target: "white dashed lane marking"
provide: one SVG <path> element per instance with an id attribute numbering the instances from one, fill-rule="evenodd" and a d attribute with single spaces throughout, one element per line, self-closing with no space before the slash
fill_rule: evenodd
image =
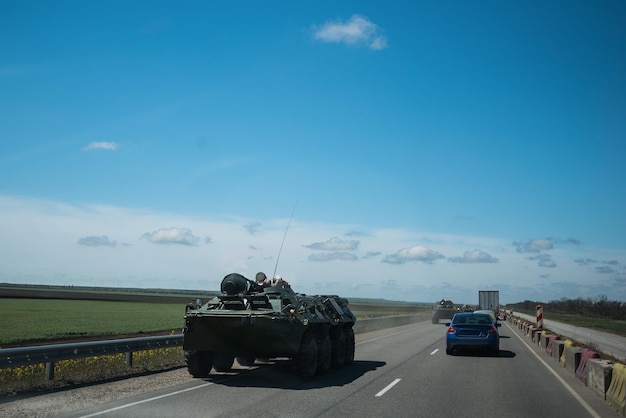
<path id="1" fill-rule="evenodd" d="M 398 378 L 399 379 L 396 379 L 391 383 L 375 395 L 377 397 L 379 397 L 383 395 L 394 386 L 402 380 Z"/>

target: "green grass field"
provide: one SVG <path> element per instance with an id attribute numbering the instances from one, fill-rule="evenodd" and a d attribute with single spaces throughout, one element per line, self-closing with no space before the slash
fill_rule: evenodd
<path id="1" fill-rule="evenodd" d="M 2 298 L 0 302 L 0 348 L 3 344 L 42 339 L 53 339 L 80 336 L 98 336 L 130 334 L 172 330 L 178 333 L 183 329 L 185 304 L 176 303 L 98 301 L 74 300 L 32 299 L 20 299 Z"/>
<path id="2" fill-rule="evenodd" d="M 77 337 L 104 336 L 158 332 L 162 331 L 180 333 L 184 325 L 185 303 L 138 302 L 134 301 L 105 301 L 42 299 L 24 299 L 0 298 L 0 347 L 6 344 Z M 393 303 L 387 302 L 383 303 L 359 301 L 358 308 L 352 311 L 359 319 L 406 314 L 406 304 L 400 304 L 395 309 Z"/>

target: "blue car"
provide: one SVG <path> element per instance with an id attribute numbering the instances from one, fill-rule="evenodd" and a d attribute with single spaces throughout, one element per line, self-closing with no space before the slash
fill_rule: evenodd
<path id="1" fill-rule="evenodd" d="M 461 348 L 472 348 L 485 349 L 490 353 L 495 355 L 499 353 L 499 335 L 498 328 L 500 324 L 493 321 L 490 315 L 485 313 L 465 312 L 461 312 L 454 315 L 451 322 L 447 323 L 446 352 L 449 355 L 454 354 L 455 350 Z"/>

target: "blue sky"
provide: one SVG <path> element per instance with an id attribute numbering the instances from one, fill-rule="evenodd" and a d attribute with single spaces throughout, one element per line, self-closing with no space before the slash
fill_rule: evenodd
<path id="1" fill-rule="evenodd" d="M 313 2 L 119 1 L 4 1 L 0 9 L 0 282 L 218 290 L 221 277 L 233 271 L 252 277 L 258 271 L 281 274 L 300 292 L 431 302 L 444 297 L 459 303 L 477 303 L 477 290 L 500 289 L 502 302 L 601 296 L 626 301 L 626 5 L 623 1 L 479 2 L 431 2 L 317 1 Z"/>

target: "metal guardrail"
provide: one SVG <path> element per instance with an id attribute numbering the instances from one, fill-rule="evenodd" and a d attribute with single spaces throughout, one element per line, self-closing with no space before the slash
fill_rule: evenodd
<path id="1" fill-rule="evenodd" d="M 54 363 L 58 361 L 83 358 L 104 355 L 126 354 L 126 364 L 132 367 L 132 352 L 182 346 L 183 334 L 174 334 L 176 335 L 144 337 L 99 341 L 36 346 L 15 348 L 0 349 L 0 368 L 16 367 L 46 363 L 46 378 L 50 380 L 54 379 Z"/>

